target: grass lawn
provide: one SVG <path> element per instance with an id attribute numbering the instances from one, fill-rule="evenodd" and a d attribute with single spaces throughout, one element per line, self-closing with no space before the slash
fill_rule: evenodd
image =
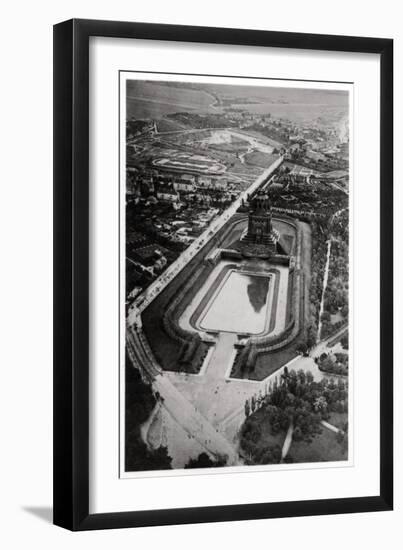
<path id="1" fill-rule="evenodd" d="M 238 174 L 246 174 L 253 177 L 252 181 L 258 176 L 262 173 L 262 167 L 243 164 L 238 158 L 234 157 L 230 162 L 228 169 L 228 172 Z"/>
<path id="2" fill-rule="evenodd" d="M 134 80 L 133 81 L 127 80 L 127 87 L 128 109 L 128 117 L 132 117 L 141 118 L 142 113 L 138 111 L 138 107 L 136 107 L 136 101 L 153 99 L 149 102 L 151 107 L 158 116 L 153 115 L 156 118 L 163 115 L 180 111 L 211 112 L 216 112 L 218 109 L 213 109 L 209 106 L 214 102 L 214 97 L 202 90 L 198 90 L 178 87 L 173 87 L 164 83 L 151 82 Z"/>
<path id="3" fill-rule="evenodd" d="M 280 238 L 280 244 L 283 248 L 285 254 L 290 255 L 291 255 L 292 248 L 294 243 L 294 239 L 292 236 L 288 235 L 281 235 Z"/>
<path id="4" fill-rule="evenodd" d="M 245 161 L 248 165 L 257 166 L 264 168 L 268 168 L 278 159 L 278 155 L 273 155 L 268 153 L 264 153 L 259 151 L 255 151 L 250 153 L 245 156 Z"/>
<path id="5" fill-rule="evenodd" d="M 337 343 L 347 334 L 348 337 L 348 327 L 346 327 L 344 331 L 343 331 L 334 338 L 333 339 L 329 341 L 328 346 L 331 347 L 335 345 Z"/>
<path id="6" fill-rule="evenodd" d="M 348 413 L 340 413 L 332 412 L 328 421 L 328 422 L 333 425 L 340 429 L 344 429 L 345 424 L 348 422 Z"/>
<path id="7" fill-rule="evenodd" d="M 280 432 L 276 434 L 272 434 L 270 423 L 268 418 L 265 414 L 264 407 L 255 412 L 248 420 L 247 418 L 246 423 L 253 421 L 253 424 L 259 425 L 260 429 L 260 437 L 257 443 L 257 449 L 256 454 L 259 454 L 263 451 L 276 446 L 282 447 L 284 443 L 285 437 L 285 432 Z M 241 439 L 241 449 L 242 447 L 242 437 Z"/>
<path id="8" fill-rule="evenodd" d="M 289 451 L 289 456 L 292 457 L 294 463 L 304 463 L 328 461 L 340 461 L 348 459 L 348 450 L 341 444 L 337 441 L 335 432 L 323 427 L 321 435 L 316 435 L 312 443 L 298 442 L 293 441 Z"/>
<path id="9" fill-rule="evenodd" d="M 263 354 L 258 356 L 254 370 L 248 377 L 249 378 L 255 380 L 262 380 L 276 371 L 292 359 L 298 355 L 297 349 L 302 339 L 301 337 L 297 336 L 295 340 L 283 349 L 281 349 L 272 353 Z"/>
<path id="10" fill-rule="evenodd" d="M 209 148 L 211 149 L 233 153 L 243 152 L 247 150 L 248 146 L 247 142 L 239 140 L 240 141 L 236 140 L 238 141 L 227 143 L 219 143 L 209 144 Z"/>
<path id="11" fill-rule="evenodd" d="M 274 214 L 273 223 L 274 228 L 278 230 L 280 234 L 280 244 L 283 244 L 286 253 L 295 255 L 296 236 L 296 232 L 295 228 L 285 221 L 276 217 L 276 214 Z"/>
<path id="12" fill-rule="evenodd" d="M 285 432 L 281 432 L 274 435 L 271 431 L 270 424 L 267 420 L 262 426 L 262 434 L 261 438 L 259 442 L 259 446 L 265 448 L 272 447 L 278 444 L 282 448 L 285 438 Z"/>

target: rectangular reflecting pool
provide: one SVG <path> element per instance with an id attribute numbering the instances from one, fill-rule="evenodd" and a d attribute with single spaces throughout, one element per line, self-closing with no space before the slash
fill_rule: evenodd
<path id="1" fill-rule="evenodd" d="M 200 323 L 200 327 L 205 330 L 255 334 L 264 333 L 268 314 L 268 298 L 270 283 L 270 276 L 249 274 L 236 271 L 230 271 L 207 305 Z"/>

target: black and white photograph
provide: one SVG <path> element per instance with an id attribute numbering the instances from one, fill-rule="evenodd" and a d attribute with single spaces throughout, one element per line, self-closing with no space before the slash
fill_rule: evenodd
<path id="1" fill-rule="evenodd" d="M 352 459 L 352 367 L 349 350 L 350 293 L 350 198 L 352 194 L 352 84 L 340 83 L 140 73 L 126 71 L 120 74 L 120 142 L 121 308 L 124 348 L 121 359 L 121 478 L 157 471 L 225 469 L 263 467 L 269 469 L 348 466 Z"/>

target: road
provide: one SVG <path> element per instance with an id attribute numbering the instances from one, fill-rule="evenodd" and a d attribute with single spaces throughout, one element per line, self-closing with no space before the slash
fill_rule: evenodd
<path id="1" fill-rule="evenodd" d="M 292 443 L 292 439 L 294 428 L 294 426 L 293 419 L 291 419 L 290 423 L 283 445 L 282 449 L 281 460 L 280 462 L 282 463 L 286 457 L 288 453 Z"/>
<path id="2" fill-rule="evenodd" d="M 345 332 L 348 328 L 348 324 L 346 323 L 347 324 L 342 327 L 335 333 L 329 336 L 325 339 L 319 342 L 310 352 L 310 357 L 314 358 L 319 357 L 325 352 L 328 351 L 328 345 L 331 341 L 336 339 Z"/>
<path id="3" fill-rule="evenodd" d="M 223 214 L 213 221 L 201 235 L 191 243 L 187 249 L 142 293 L 136 299 L 129 310 L 128 319 L 129 326 L 138 323 L 140 315 L 167 285 L 168 285 L 172 278 L 177 276 L 182 270 L 208 241 L 213 238 L 224 225 L 236 212 L 241 205 L 242 201 L 247 199 L 247 195 L 255 192 L 266 179 L 280 166 L 283 161 L 283 157 L 279 157 L 276 161 L 255 180 L 250 187 L 239 196 Z"/>
<path id="4" fill-rule="evenodd" d="M 347 324 L 337 332 L 317 344 L 311 351 L 309 356 L 298 355 L 264 379 L 260 381 L 241 379 L 226 379 L 241 386 L 250 385 L 250 395 L 258 396 L 260 391 L 263 395 L 267 392 L 268 386 L 271 380 L 273 382 L 275 378 L 280 378 L 284 371 L 285 367 L 298 371 L 300 369 L 306 372 L 311 371 L 315 381 L 319 381 L 326 375 L 320 371 L 314 359 L 323 353 L 329 351 L 328 344 L 347 330 Z M 226 417 L 222 419 L 222 429 L 229 431 L 230 426 L 233 424 L 232 431 L 236 431 L 236 425 L 239 427 L 245 419 L 244 401 L 241 406 L 235 407 Z"/>
<path id="5" fill-rule="evenodd" d="M 321 423 L 324 427 L 334 432 L 335 433 L 344 432 L 335 426 L 323 420 L 322 419 Z"/>
<path id="6" fill-rule="evenodd" d="M 322 293 L 320 306 L 319 317 L 317 336 L 316 342 L 319 343 L 320 339 L 322 324 L 322 317 L 324 309 L 324 305 L 326 289 L 328 280 L 329 268 L 330 260 L 331 242 L 331 238 L 327 242 L 327 252 L 325 268 L 324 273 Z"/>

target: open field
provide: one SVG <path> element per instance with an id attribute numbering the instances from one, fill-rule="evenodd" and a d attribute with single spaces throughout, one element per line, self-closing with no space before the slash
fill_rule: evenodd
<path id="1" fill-rule="evenodd" d="M 225 166 L 215 160 L 203 155 L 192 154 L 179 151 L 171 151 L 169 156 L 165 157 L 161 157 L 153 160 L 153 165 L 158 168 L 170 171 L 176 171 L 190 173 L 221 174 L 225 171 Z"/>
<path id="2" fill-rule="evenodd" d="M 241 110 L 246 110 L 251 113 L 263 115 L 268 114 L 276 118 L 283 118 L 299 124 L 316 124 L 320 126 L 328 127 L 329 125 L 338 126 L 348 112 L 348 107 L 343 107 L 319 104 L 301 103 L 261 103 L 259 104 L 245 104 L 233 106 Z"/>
<path id="3" fill-rule="evenodd" d="M 158 133 L 162 132 L 162 133 L 166 132 L 181 131 L 185 129 L 185 127 L 177 121 L 167 118 L 163 117 L 165 118 L 158 119 L 156 122 L 157 128 Z"/>
<path id="4" fill-rule="evenodd" d="M 312 169 L 293 163 L 286 161 L 284 164 L 285 167 L 290 169 L 290 175 L 300 175 L 305 177 L 308 176 L 322 176 L 321 172 Z"/>
<path id="5" fill-rule="evenodd" d="M 254 151 L 254 152 L 246 154 L 245 158 L 245 162 L 249 165 L 256 166 L 264 168 L 268 168 L 278 157 L 278 155 L 273 155 L 268 153 L 264 153 L 259 151 Z"/>
<path id="6" fill-rule="evenodd" d="M 222 143 L 218 143 L 210 144 L 208 145 L 209 149 L 210 149 L 227 152 L 236 154 L 237 153 L 241 153 L 247 151 L 249 146 L 248 146 L 247 142 L 226 142 Z"/>
<path id="7" fill-rule="evenodd" d="M 243 163 L 237 158 L 233 156 L 233 160 L 231 161 L 227 171 L 228 173 L 232 173 L 241 176 L 245 175 L 253 181 L 262 172 L 262 168 L 255 166 L 250 166 Z"/>
<path id="8" fill-rule="evenodd" d="M 188 83 L 138 80 L 130 80 L 127 84 L 127 110 L 128 118 L 147 119 L 145 118 L 158 119 L 170 114 L 185 112 L 205 114 L 210 113 L 218 114 L 224 112 L 224 107 L 220 100 L 228 107 L 245 111 L 251 114 L 270 115 L 276 118 L 284 118 L 299 124 L 313 124 L 324 127 L 329 125 L 339 128 L 348 115 L 348 95 L 344 92 L 340 92 L 327 90 L 291 89 L 267 86 L 239 86 L 208 84 L 192 85 Z"/>
<path id="9" fill-rule="evenodd" d="M 133 118 L 137 120 L 150 119 L 158 119 L 163 117 L 168 114 L 173 114 L 179 111 L 179 105 L 171 104 L 162 102 L 152 101 L 139 97 L 127 97 L 127 115 L 128 119 Z"/>
<path id="10" fill-rule="evenodd" d="M 283 145 L 284 144 L 280 142 L 269 137 L 258 131 L 249 128 L 246 130 L 242 129 L 237 132 L 240 134 L 242 134 L 250 137 L 255 138 L 260 142 L 270 146 L 271 148 L 280 149 Z"/>
<path id="11" fill-rule="evenodd" d="M 202 85 L 203 89 L 211 92 L 222 98 L 236 98 L 258 102 L 267 102 L 285 104 L 297 104 L 302 102 L 305 104 L 347 105 L 347 96 L 346 92 L 333 90 L 302 88 L 293 88 L 273 86 L 269 79 L 264 86 L 260 86 L 248 84 L 240 86 L 236 85 L 211 83 L 207 82 Z"/>
<path id="12" fill-rule="evenodd" d="M 186 111 L 201 112 L 220 112 L 220 110 L 213 106 L 215 99 L 207 91 L 172 86 L 162 82 L 156 82 L 137 80 L 132 80 L 127 82 L 127 117 L 140 119 L 145 118 L 160 118 L 167 114 Z"/>

